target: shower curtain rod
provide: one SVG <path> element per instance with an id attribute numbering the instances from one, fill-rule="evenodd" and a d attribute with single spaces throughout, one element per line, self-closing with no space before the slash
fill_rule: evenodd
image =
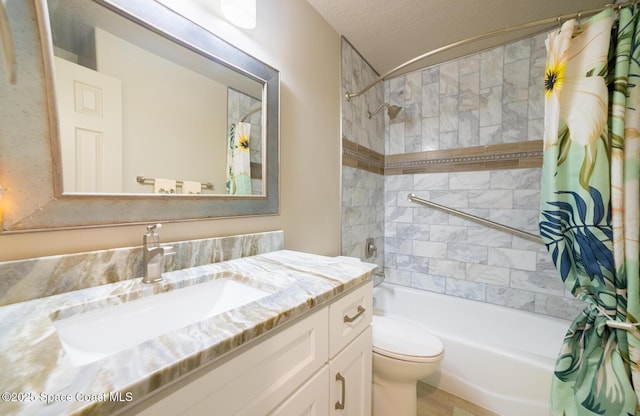
<path id="1" fill-rule="evenodd" d="M 258 107 L 248 112 L 248 113 L 241 117 L 240 122 L 244 122 L 252 115 L 258 112 L 259 111 L 261 111 L 261 106 L 258 106 Z"/>
<path id="2" fill-rule="evenodd" d="M 348 92 L 344 95 L 348 102 L 352 98 L 359 96 L 363 94 L 375 85 L 396 72 L 424 59 L 443 51 L 472 42 L 481 40 L 515 31 L 556 23 L 560 25 L 565 20 L 572 18 L 576 18 L 580 19 L 581 17 L 594 15 L 608 8 L 615 8 L 619 9 L 628 6 L 637 2 L 637 0 L 616 4 L 608 4 L 600 8 L 562 15 L 555 17 L 547 18 L 522 24 L 506 27 L 457 41 L 452 43 L 430 51 L 414 58 L 394 68 L 382 75 L 358 92 L 352 93 Z"/>

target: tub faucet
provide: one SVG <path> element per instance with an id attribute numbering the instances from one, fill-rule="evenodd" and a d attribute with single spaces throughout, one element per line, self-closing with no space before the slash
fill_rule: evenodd
<path id="1" fill-rule="evenodd" d="M 143 237 L 143 250 L 144 272 L 142 280 L 143 283 L 154 283 L 162 280 L 162 273 L 164 269 L 164 264 L 165 256 L 175 254 L 172 246 L 160 246 L 159 241 L 159 235 L 156 230 L 162 227 L 161 223 L 147 226 L 147 231 Z"/>

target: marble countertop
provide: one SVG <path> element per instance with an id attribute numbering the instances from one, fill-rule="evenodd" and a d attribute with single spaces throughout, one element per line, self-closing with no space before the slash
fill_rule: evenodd
<path id="1" fill-rule="evenodd" d="M 0 415 L 107 415 L 143 398 L 184 375 L 229 353 L 238 347 L 298 317 L 369 280 L 375 265 L 341 257 L 330 257 L 283 250 L 166 273 L 161 284 L 144 285 L 140 278 L 94 287 L 0 307 L 0 393 Z M 222 277 L 230 277 L 270 293 L 259 300 L 169 333 L 94 362 L 76 367 L 70 362 L 53 326 L 55 320 L 100 308 Z"/>

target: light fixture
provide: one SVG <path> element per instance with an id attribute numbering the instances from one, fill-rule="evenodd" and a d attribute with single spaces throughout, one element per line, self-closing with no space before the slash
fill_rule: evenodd
<path id="1" fill-rule="evenodd" d="M 253 29 L 256 25 L 256 0 L 220 0 L 221 11 L 227 20 L 236 26 L 247 29 Z"/>

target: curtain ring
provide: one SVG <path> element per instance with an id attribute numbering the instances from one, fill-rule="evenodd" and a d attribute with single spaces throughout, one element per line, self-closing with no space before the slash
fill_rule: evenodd
<path id="1" fill-rule="evenodd" d="M 557 17 L 558 29 L 558 33 L 560 33 L 562 28 L 562 20 L 560 16 Z"/>
<path id="2" fill-rule="evenodd" d="M 577 22 L 579 27 L 583 26 L 582 25 L 581 20 L 582 13 L 580 10 L 577 15 Z"/>

